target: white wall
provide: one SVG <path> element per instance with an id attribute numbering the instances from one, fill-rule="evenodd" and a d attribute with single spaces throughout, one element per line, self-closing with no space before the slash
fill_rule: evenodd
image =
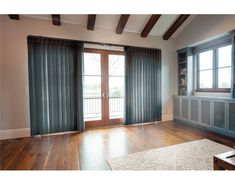
<path id="1" fill-rule="evenodd" d="M 176 76 L 176 59 L 175 44 L 174 40 L 168 41 L 164 41 L 159 37 L 155 37 L 141 38 L 139 34 L 125 33 L 118 35 L 112 31 L 95 28 L 95 31 L 89 31 L 84 27 L 73 24 L 63 24 L 59 27 L 54 25 L 49 21 L 32 19 L 32 18 L 21 17 L 21 21 L 10 20 L 5 14 L 0 21 L 2 32 L 2 42 L 4 46 L 2 49 L 2 66 L 1 70 L 3 87 L 1 91 L 2 97 L 1 105 L 3 108 L 1 111 L 2 117 L 0 130 L 5 130 L 5 135 L 13 129 L 21 129 L 22 135 L 28 135 L 30 123 L 29 118 L 29 107 L 28 84 L 27 46 L 27 41 L 26 39 L 28 35 L 35 35 L 53 37 L 80 40 L 93 41 L 111 43 L 137 46 L 148 47 L 152 47 L 162 49 L 162 98 L 163 102 L 162 106 L 163 112 L 163 119 L 172 119 L 172 111 L 171 98 L 173 94 L 176 94 L 176 80 L 174 80 Z"/>
<path id="2" fill-rule="evenodd" d="M 177 48 L 180 49 L 187 46 L 194 45 L 198 43 L 204 42 L 213 38 L 216 38 L 226 33 L 227 32 L 235 29 L 235 15 L 198 15 L 178 36 L 176 39 Z"/>

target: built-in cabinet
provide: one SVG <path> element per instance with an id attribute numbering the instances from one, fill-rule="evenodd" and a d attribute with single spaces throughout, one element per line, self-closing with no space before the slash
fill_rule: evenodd
<path id="1" fill-rule="evenodd" d="M 230 123 L 228 127 L 229 130 L 233 132 L 235 132 L 235 103 L 233 102 L 228 102 L 229 111 L 228 112 L 228 122 Z"/>
<path id="2" fill-rule="evenodd" d="M 186 123 L 200 126 L 213 131 L 233 137 L 235 137 L 235 100 L 228 98 L 215 98 L 207 97 L 187 96 L 173 96 L 173 109 L 174 119 L 180 123 Z"/>

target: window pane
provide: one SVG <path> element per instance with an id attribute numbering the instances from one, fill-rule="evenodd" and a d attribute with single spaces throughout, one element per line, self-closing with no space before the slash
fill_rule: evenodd
<path id="1" fill-rule="evenodd" d="M 110 119 L 118 118 L 122 118 L 124 114 L 124 77 L 109 77 L 109 113 Z"/>
<path id="2" fill-rule="evenodd" d="M 221 88 L 231 88 L 231 67 L 227 67 L 229 68 L 223 68 L 219 69 L 218 74 L 218 87 Z"/>
<path id="3" fill-rule="evenodd" d="M 199 54 L 199 70 L 212 69 L 213 65 L 213 50 L 208 50 L 210 51 L 203 52 Z"/>
<path id="4" fill-rule="evenodd" d="M 109 118 L 112 119 L 119 118 L 123 118 L 124 116 L 124 89 L 125 63 L 125 59 L 123 55 L 109 55 Z"/>
<path id="5" fill-rule="evenodd" d="M 101 112 L 102 112 L 101 109 L 101 98 L 84 98 L 84 119 L 85 121 L 96 120 L 101 120 L 102 117 Z"/>
<path id="6" fill-rule="evenodd" d="M 124 76 L 125 72 L 124 73 L 125 67 L 124 68 L 125 63 L 124 56 L 122 55 L 109 55 L 109 75 L 112 76 Z"/>
<path id="7" fill-rule="evenodd" d="M 110 119 L 119 118 L 123 118 L 124 116 L 124 98 L 122 97 L 112 97 L 114 98 L 109 98 L 109 115 Z"/>
<path id="8" fill-rule="evenodd" d="M 232 46 L 230 45 L 228 46 L 222 47 L 218 49 L 218 59 L 219 67 L 226 67 L 231 66 L 231 61 L 232 61 L 231 57 L 232 53 Z"/>
<path id="9" fill-rule="evenodd" d="M 84 76 L 84 84 L 83 88 L 84 96 L 84 117 L 85 121 L 90 120 L 101 120 L 101 81 L 101 77 L 99 76 Z"/>
<path id="10" fill-rule="evenodd" d="M 94 53 L 84 53 L 84 75 L 100 75 L 101 73 L 101 64 L 100 60 L 101 60 L 100 54 Z"/>
<path id="11" fill-rule="evenodd" d="M 124 97 L 124 77 L 109 77 L 109 97 Z"/>
<path id="12" fill-rule="evenodd" d="M 101 90 L 101 77 L 99 76 L 84 76 L 84 87 L 83 85 L 84 95 L 87 96 L 93 96 L 91 97 L 96 96 L 96 97 L 99 96 L 100 98 Z"/>
<path id="13" fill-rule="evenodd" d="M 205 71 L 200 71 L 199 75 L 201 76 L 199 76 L 200 80 L 200 88 L 212 88 L 212 82 L 213 84 L 212 79 L 212 70 L 209 70 Z"/>

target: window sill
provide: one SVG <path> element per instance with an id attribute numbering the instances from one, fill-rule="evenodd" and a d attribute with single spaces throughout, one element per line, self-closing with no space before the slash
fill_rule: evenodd
<path id="1" fill-rule="evenodd" d="M 208 93 L 229 93 L 232 91 L 229 89 L 224 89 L 218 90 L 204 89 L 198 89 L 194 91 L 196 92 L 200 92 L 198 93 L 202 92 L 203 94 L 203 92 Z"/>
<path id="2" fill-rule="evenodd" d="M 231 92 L 220 92 L 222 91 L 218 92 L 214 92 L 214 91 L 212 92 L 198 91 L 195 90 L 194 92 L 194 96 L 198 96 L 200 97 L 202 96 L 205 97 L 203 96 L 216 98 L 218 97 L 229 98 L 231 97 Z"/>

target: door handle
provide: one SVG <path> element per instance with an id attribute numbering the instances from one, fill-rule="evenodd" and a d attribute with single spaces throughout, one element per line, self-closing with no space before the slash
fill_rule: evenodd
<path id="1" fill-rule="evenodd" d="M 109 93 L 106 91 L 105 90 L 102 94 L 102 97 L 105 98 L 109 98 Z"/>
<path id="2" fill-rule="evenodd" d="M 102 98 L 106 98 L 106 93 L 104 91 L 102 94 Z"/>

